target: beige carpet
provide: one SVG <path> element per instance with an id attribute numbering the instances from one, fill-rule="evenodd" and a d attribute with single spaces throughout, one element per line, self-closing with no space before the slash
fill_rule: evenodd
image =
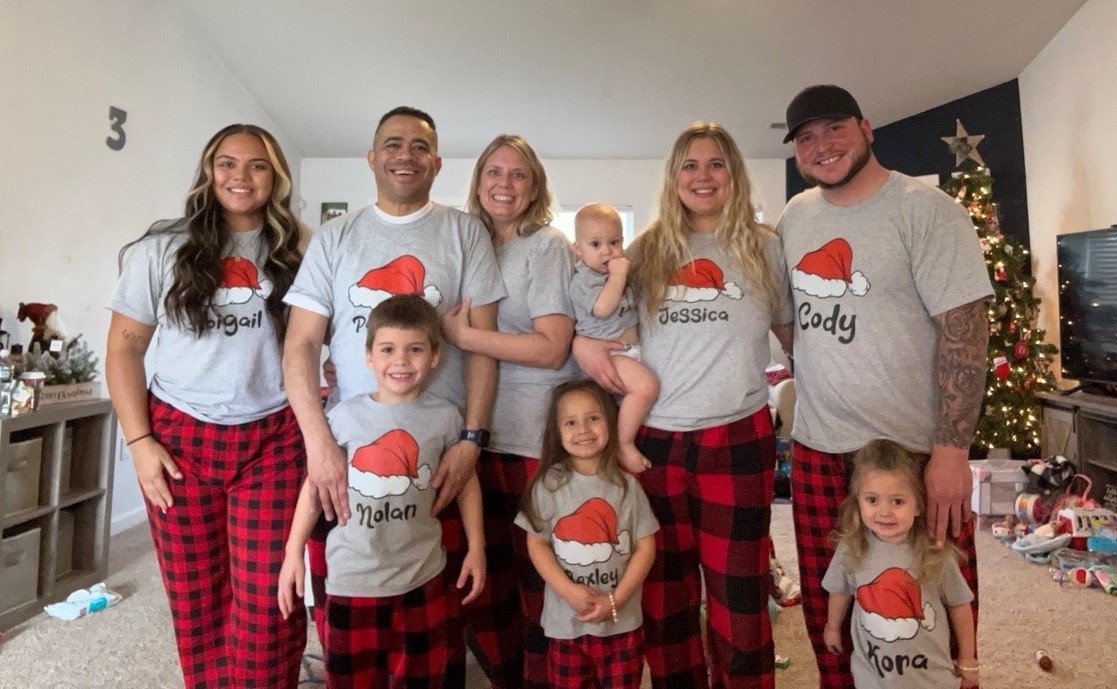
<path id="1" fill-rule="evenodd" d="M 982 689 L 1040 689 L 1059 687 L 1075 689 L 1117 689 L 1117 599 L 1094 589 L 1061 588 L 1052 581 L 1046 567 L 1025 564 L 1006 546 L 996 543 L 985 529 L 978 538 L 982 602 L 979 645 L 982 655 Z M 154 562 L 146 526 L 141 526 L 117 535 L 112 541 L 109 586 L 126 597 L 119 605 L 72 622 L 58 621 L 44 614 L 12 630 L 5 630 L 0 649 L 0 689 L 26 689 L 114 687 L 121 689 L 181 688 L 167 606 Z M 817 686 L 817 675 L 803 628 L 800 607 L 782 610 L 774 621 L 777 653 L 791 658 L 790 668 L 777 671 L 777 689 L 812 689 Z M 796 568 L 789 505 L 774 506 L 772 534 L 781 560 L 793 577 Z M 1056 665 L 1053 673 L 1041 672 L 1032 656 L 1038 647 L 1046 649 Z M 470 689 L 488 686 L 473 668 Z M 300 686 L 315 689 L 322 685 L 309 680 Z M 317 652 L 317 644 L 312 641 L 308 653 Z M 311 674 L 319 674 L 320 667 L 310 667 Z"/>

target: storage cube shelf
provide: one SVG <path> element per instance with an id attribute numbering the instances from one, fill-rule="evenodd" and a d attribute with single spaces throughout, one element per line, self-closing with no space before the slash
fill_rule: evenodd
<path id="1" fill-rule="evenodd" d="M 78 588 L 86 588 L 106 578 L 116 423 L 109 400 L 91 400 L 47 406 L 24 416 L 0 419 L 0 631 L 4 631 L 40 613 L 44 605 L 61 600 Z"/>

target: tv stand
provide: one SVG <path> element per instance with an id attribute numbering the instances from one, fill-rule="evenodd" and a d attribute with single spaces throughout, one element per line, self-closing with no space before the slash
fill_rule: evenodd
<path id="1" fill-rule="evenodd" d="M 1065 397 L 1081 391 L 1094 396 L 1103 397 L 1117 397 L 1117 387 L 1104 384 L 1094 383 L 1083 383 L 1074 387 L 1058 392 L 1057 394 Z"/>
<path id="2" fill-rule="evenodd" d="M 1042 451 L 1045 458 L 1061 453 L 1074 463 L 1079 472 L 1084 474 L 1093 482 L 1090 496 L 1110 509 L 1117 511 L 1117 397 L 1092 394 L 1083 390 L 1056 393 L 1038 393 L 1043 411 Z"/>

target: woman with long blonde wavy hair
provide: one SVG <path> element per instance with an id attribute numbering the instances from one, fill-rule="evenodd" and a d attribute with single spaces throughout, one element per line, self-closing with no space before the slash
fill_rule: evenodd
<path id="1" fill-rule="evenodd" d="M 639 476 L 662 528 L 656 535 L 657 556 L 643 589 L 644 629 L 652 686 L 773 687 L 774 657 L 770 622 L 767 612 L 770 502 L 775 461 L 775 442 L 764 370 L 770 358 L 768 330 L 787 340 L 791 319 L 786 273 L 778 239 L 769 227 L 756 221 L 745 163 L 731 136 L 719 124 L 694 123 L 680 134 L 666 160 L 658 215 L 629 247 L 630 275 L 638 305 L 642 360 L 660 379 L 660 394 L 639 432 L 636 444 L 652 465 Z M 607 354 L 608 347 L 576 336 L 573 351 L 584 371 L 614 393 L 624 393 Z M 699 615 L 703 579 L 706 593 L 707 649 L 703 650 Z"/>
<path id="2" fill-rule="evenodd" d="M 278 574 L 306 461 L 302 439 L 283 390 L 280 358 L 286 315 L 283 298 L 299 267 L 303 232 L 291 209 L 291 174 L 275 137 L 258 126 L 238 124 L 221 129 L 205 146 L 180 219 L 159 222 L 119 252 L 120 276 L 112 302 L 105 367 L 108 387 L 144 498 L 171 612 L 185 685 L 192 688 L 225 686 L 296 687 L 306 630 L 305 615 L 281 616 L 276 597 Z M 152 342 L 150 383 L 144 359 Z"/>

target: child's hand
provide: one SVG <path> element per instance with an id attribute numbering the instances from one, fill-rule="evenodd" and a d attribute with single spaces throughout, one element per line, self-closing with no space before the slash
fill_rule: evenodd
<path id="1" fill-rule="evenodd" d="M 302 556 L 300 552 L 297 556 L 293 554 L 287 555 L 284 559 L 278 579 L 278 602 L 281 613 L 285 620 L 289 615 L 303 605 L 301 599 L 304 595 L 305 570 Z"/>
<path id="2" fill-rule="evenodd" d="M 842 629 L 826 625 L 824 629 L 824 642 L 828 650 L 834 654 L 841 654 L 843 650 L 842 637 Z"/>
<path id="3" fill-rule="evenodd" d="M 588 586 L 580 584 L 574 586 L 571 592 L 563 596 L 574 612 L 576 617 L 580 618 L 580 616 L 589 612 L 593 609 L 595 597 L 598 591 Z"/>
<path id="4" fill-rule="evenodd" d="M 576 619 L 582 622 L 593 623 L 599 623 L 612 618 L 612 607 L 607 594 L 594 591 L 591 608 L 582 614 L 576 615 Z"/>
<path id="5" fill-rule="evenodd" d="M 462 600 L 462 604 L 467 604 L 476 599 L 483 590 L 486 582 L 486 560 L 483 548 L 469 549 L 464 559 L 462 567 L 456 586 L 460 590 L 464 588 L 467 580 L 472 578 L 472 585 L 470 591 Z"/>
<path id="6" fill-rule="evenodd" d="M 626 276 L 629 269 L 629 261 L 623 256 L 617 256 L 619 257 L 608 260 L 607 265 L 608 272 L 610 276 L 617 275 L 622 277 Z"/>

